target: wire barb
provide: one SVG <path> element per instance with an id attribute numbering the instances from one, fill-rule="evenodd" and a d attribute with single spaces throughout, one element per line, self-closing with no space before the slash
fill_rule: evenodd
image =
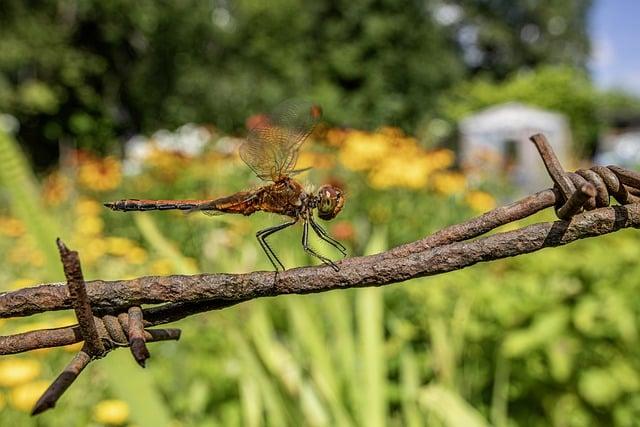
<path id="1" fill-rule="evenodd" d="M 63 371 L 51 384 L 35 404 L 33 409 L 30 415 L 37 415 L 45 411 L 54 407 L 58 400 L 62 395 L 76 379 L 86 366 L 90 363 L 92 358 L 85 347 L 76 354 Z"/>
<path id="2" fill-rule="evenodd" d="M 124 346 L 130 346 L 135 360 L 143 367 L 150 354 L 146 347 L 146 341 L 179 340 L 180 330 L 173 329 L 163 330 L 144 330 L 143 313 L 140 307 L 131 307 L 128 311 L 117 316 L 106 314 L 101 317 L 94 316 L 83 277 L 78 252 L 69 250 L 59 237 L 56 242 L 59 250 L 67 282 L 67 286 L 78 322 L 77 327 L 72 327 L 69 335 L 69 328 L 60 328 L 56 330 L 44 330 L 7 337 L 0 337 L 14 343 L 20 338 L 26 338 L 22 340 L 27 347 L 19 348 L 15 352 L 30 350 L 29 344 L 34 342 L 41 348 L 70 344 L 84 340 L 84 345 L 63 371 L 51 384 L 35 404 L 31 414 L 36 415 L 54 407 L 59 399 L 91 361 L 105 356 L 113 349 Z M 12 354 L 6 351 L 0 351 L 0 354 Z M 0 339 L 0 345 L 4 340 Z"/>
<path id="3" fill-rule="evenodd" d="M 580 169 L 573 173 L 566 173 L 562 167 L 551 146 L 545 136 L 541 134 L 532 135 L 530 139 L 534 143 L 552 180 L 562 195 L 562 203 L 556 203 L 556 212 L 559 219 L 568 220 L 583 210 L 592 210 L 598 207 L 609 206 L 611 195 L 622 205 L 640 202 L 640 173 L 627 170 L 618 166 L 593 166 L 588 170 Z"/>
<path id="4" fill-rule="evenodd" d="M 567 176 L 552 148 L 545 136 L 542 134 L 535 134 L 529 138 L 536 147 L 551 178 L 560 191 L 565 201 L 567 201 L 576 190 L 575 186 Z"/>
<path id="5" fill-rule="evenodd" d="M 87 353 L 93 357 L 101 357 L 105 352 L 105 348 L 100 338 L 93 318 L 93 314 L 87 293 L 78 254 L 76 251 L 70 251 L 59 237 L 56 242 L 58 247 L 65 275 L 67 279 L 67 285 L 73 304 L 74 309 L 80 328 L 80 332 L 86 344 L 87 349 Z"/>
<path id="6" fill-rule="evenodd" d="M 132 355 L 139 365 L 144 368 L 146 360 L 151 356 L 146 346 L 145 341 L 143 321 L 143 314 L 141 308 L 137 306 L 133 307 L 129 308 L 128 312 L 129 318 L 129 344 Z"/>

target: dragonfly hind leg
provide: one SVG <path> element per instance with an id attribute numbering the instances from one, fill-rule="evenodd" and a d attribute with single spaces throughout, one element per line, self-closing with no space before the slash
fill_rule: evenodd
<path id="1" fill-rule="evenodd" d="M 266 254 L 276 271 L 278 271 L 280 267 L 283 271 L 285 270 L 284 266 L 275 253 L 266 240 L 267 237 L 274 233 L 282 230 L 296 223 L 297 219 L 290 222 L 281 224 L 261 230 L 257 234 L 256 232 L 256 237 L 260 244 L 263 250 Z"/>
<path id="2" fill-rule="evenodd" d="M 309 221 L 308 219 L 304 219 L 302 242 L 303 247 L 306 252 L 322 261 L 323 263 L 332 267 L 335 271 L 339 271 L 339 267 L 330 259 L 319 254 L 309 246 L 308 241 L 309 232 L 308 234 Z"/>

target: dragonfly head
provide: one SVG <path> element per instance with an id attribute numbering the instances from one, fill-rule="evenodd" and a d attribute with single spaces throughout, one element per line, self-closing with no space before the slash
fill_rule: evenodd
<path id="1" fill-rule="evenodd" d="M 324 185 L 318 190 L 317 197 L 317 201 L 318 216 L 324 220 L 330 220 L 336 217 L 343 207 L 345 201 L 342 189 L 329 185 Z"/>

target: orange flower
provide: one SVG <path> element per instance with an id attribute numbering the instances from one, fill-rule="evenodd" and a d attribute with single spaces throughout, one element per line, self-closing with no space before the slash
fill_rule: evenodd
<path id="1" fill-rule="evenodd" d="M 15 218 L 9 217 L 0 217 L 0 234 L 10 237 L 18 237 L 22 236 L 25 232 L 25 227 L 23 223 L 19 220 Z"/>
<path id="2" fill-rule="evenodd" d="M 337 240 L 344 241 L 351 240 L 355 240 L 355 230 L 352 224 L 348 221 L 343 220 L 337 222 L 331 226 L 331 233 Z"/>
<path id="3" fill-rule="evenodd" d="M 328 145 L 332 146 L 337 147 L 343 144 L 351 130 L 336 128 L 332 128 L 327 131 L 325 137 Z"/>
<path id="4" fill-rule="evenodd" d="M 118 187 L 122 179 L 121 164 L 113 157 L 110 156 L 102 159 L 91 157 L 87 157 L 80 161 L 78 172 L 78 182 L 85 188 L 95 191 L 107 191 L 112 190 Z"/>
<path id="5" fill-rule="evenodd" d="M 47 176 L 43 183 L 42 192 L 45 203 L 55 206 L 65 201 L 69 196 L 69 191 L 72 184 L 70 180 L 60 172 L 56 171 Z"/>

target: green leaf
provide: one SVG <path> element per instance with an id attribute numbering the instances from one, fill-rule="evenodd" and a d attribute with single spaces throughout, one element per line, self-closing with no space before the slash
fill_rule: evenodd
<path id="1" fill-rule="evenodd" d="M 29 236 L 35 243 L 37 248 L 44 254 L 46 272 L 43 278 L 50 280 L 61 279 L 63 272 L 55 242 L 57 237 L 64 238 L 59 228 L 49 215 L 41 202 L 39 189 L 26 159 L 19 147 L 17 141 L 0 129 L 0 179 L 0 183 L 8 194 L 10 199 L 11 209 L 15 216 L 26 225 Z"/>
<path id="2" fill-rule="evenodd" d="M 381 427 L 386 424 L 387 410 L 387 383 L 386 370 L 387 362 L 384 349 L 384 317 L 383 288 L 366 288 L 359 291 L 356 295 L 356 322 L 359 336 L 358 351 L 360 360 L 361 390 L 361 398 L 358 409 L 360 424 L 372 427 Z M 373 232 L 364 254 L 371 254 L 384 251 L 387 246 L 386 229 L 381 227 Z"/>
<path id="3" fill-rule="evenodd" d="M 447 427 L 488 427 L 490 423 L 475 409 L 458 394 L 440 385 L 431 385 L 421 390 L 419 400 L 422 408 L 437 415 Z"/>
<path id="4" fill-rule="evenodd" d="M 570 319 L 568 310 L 564 308 L 558 308 L 553 311 L 537 316 L 532 325 L 525 329 L 512 332 L 507 335 L 502 345 L 502 352 L 507 357 L 519 357 L 539 348 L 564 332 Z"/>

